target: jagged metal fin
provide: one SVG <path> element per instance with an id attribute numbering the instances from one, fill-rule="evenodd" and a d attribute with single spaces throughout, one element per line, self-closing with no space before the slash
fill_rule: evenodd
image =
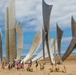
<path id="1" fill-rule="evenodd" d="M 20 60 L 22 51 L 23 43 L 23 35 L 21 23 L 19 22 L 16 26 L 16 32 L 18 39 L 17 51 L 17 55 L 16 60 Z"/>
<path id="2" fill-rule="evenodd" d="M 71 20 L 71 22 L 72 34 L 73 37 L 76 37 L 76 23 L 72 15 Z"/>
<path id="3" fill-rule="evenodd" d="M 8 13 L 9 8 L 7 7 L 6 6 L 5 15 L 5 24 L 6 36 L 6 61 L 9 62 L 10 62 L 10 58 L 9 47 L 9 11 Z"/>
<path id="4" fill-rule="evenodd" d="M 75 40 L 76 36 L 76 23 L 74 19 L 73 20 L 73 16 L 71 19 L 72 31 L 72 36 L 73 36 L 70 44 L 68 48 L 62 58 L 62 61 L 64 61 L 72 52 L 76 47 L 76 38 Z"/>
<path id="5" fill-rule="evenodd" d="M 44 0 L 42 0 L 42 6 L 43 18 L 44 31 L 46 32 L 46 36 L 45 37 L 47 49 L 50 61 L 52 64 L 51 60 L 50 51 L 50 46 L 49 48 L 50 44 L 49 46 L 50 37 L 50 33 L 49 35 L 50 31 L 50 16 L 52 8 L 52 5 L 50 5 L 46 4 Z M 44 45 L 43 47 L 43 52 L 44 50 Z M 45 62 L 44 61 L 44 63 L 45 63 Z"/>
<path id="6" fill-rule="evenodd" d="M 42 41 L 41 34 L 42 36 L 42 31 L 39 32 L 35 35 L 33 43 L 31 48 L 29 52 L 26 56 L 22 61 L 26 63 L 33 55 L 38 49 L 39 48 Z"/>
<path id="7" fill-rule="evenodd" d="M 42 28 L 42 40 L 43 52 L 44 64 L 45 62 L 45 46 L 44 48 L 45 44 L 45 38 L 46 34 L 44 33 L 46 33 L 43 27 Z"/>
<path id="8" fill-rule="evenodd" d="M 50 22 L 50 16 L 52 8 L 53 5 L 50 5 L 46 4 L 44 0 L 41 1 L 43 1 L 42 4 L 43 18 L 43 23 L 45 32 L 49 31 L 49 30 L 50 26 L 49 28 Z"/>
<path id="9" fill-rule="evenodd" d="M 15 9 L 15 0 L 8 0 L 8 4 L 9 8 L 8 12 L 9 14 L 9 51 L 10 57 L 9 55 L 10 59 L 10 63 L 11 62 L 15 59 L 17 55 L 16 50 L 16 32 L 15 28 L 16 22 Z"/>
<path id="10" fill-rule="evenodd" d="M 62 59 L 63 62 L 72 52 L 76 46 L 75 43 L 76 45 L 76 41 L 73 39 L 72 39 L 70 44 L 68 48 L 64 54 L 61 59 Z"/>
<path id="11" fill-rule="evenodd" d="M 2 33 L 0 28 L 0 65 L 2 62 Z"/>
<path id="12" fill-rule="evenodd" d="M 58 52 L 60 63 L 62 63 L 61 58 L 61 43 L 63 32 L 59 27 L 57 23 L 57 42 L 58 48 Z"/>
<path id="13" fill-rule="evenodd" d="M 32 61 L 35 61 L 37 58 L 37 60 L 41 58 L 43 55 L 43 50 L 41 50 L 41 51 L 35 58 L 34 57 Z M 47 49 L 45 44 L 45 48 L 44 46 L 45 50 L 45 58 L 49 56 L 47 54 L 46 56 L 47 52 Z M 48 42 L 50 42 L 52 46 L 53 43 L 53 40 L 55 39 L 52 39 Z M 52 50 L 52 52 L 53 52 L 53 51 Z"/>
<path id="14" fill-rule="evenodd" d="M 54 39 L 52 39 L 49 41 L 50 45 L 50 49 L 51 59 L 52 63 L 55 64 L 54 53 L 54 44 L 53 46 L 51 45 L 55 42 L 53 41 L 57 39 L 52 38 Z M 45 44 L 45 58 L 49 57 L 48 56 L 47 48 Z M 55 48 L 57 51 L 57 40 L 55 43 Z M 43 59 L 42 55 L 40 58 L 39 56 L 39 60 L 42 60 Z"/>

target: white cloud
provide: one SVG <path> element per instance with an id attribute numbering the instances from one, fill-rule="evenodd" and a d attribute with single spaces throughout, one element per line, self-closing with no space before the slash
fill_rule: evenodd
<path id="1" fill-rule="evenodd" d="M 51 16 L 51 25 L 54 24 L 52 27 L 56 28 L 55 27 L 56 22 L 57 23 L 63 27 L 63 28 L 70 27 L 71 21 L 71 16 L 73 15 L 76 20 L 75 15 L 76 17 L 76 4 L 75 6 L 76 2 L 75 0 L 68 0 L 70 1 L 66 0 L 55 0 L 54 4 L 52 5 L 54 5 L 53 8 Z"/>
<path id="2" fill-rule="evenodd" d="M 17 21 L 20 21 L 22 25 L 22 23 L 25 23 L 25 25 L 23 24 L 22 27 L 23 25 L 23 30 L 24 32 L 29 31 L 38 31 L 40 30 L 42 25 L 43 25 L 42 14 L 42 0 L 14 0 L 16 1 L 15 5 L 16 3 L 16 17 Z M 64 29 L 68 27 L 69 29 L 71 26 L 71 17 L 73 14 L 75 21 L 76 19 L 76 0 L 45 0 L 46 3 L 50 5 L 53 4 L 53 6 L 50 18 L 52 19 L 50 19 L 50 23 L 51 27 L 50 25 L 51 30 L 55 31 L 56 29 L 56 23 L 58 23 L 58 24 L 61 29 L 65 28 Z M 0 0 L 0 23 L 3 22 L 4 22 L 4 16 L 3 16 L 5 13 L 5 9 L 8 3 L 8 0 Z M 62 42 L 70 42 L 72 37 L 63 37 Z M 29 48 L 27 47 L 31 47 L 31 44 L 26 45 L 26 44 L 23 46 L 24 50 Z M 3 24 L 0 24 L 0 25 L 4 31 L 4 29 Z M 30 21 L 31 19 L 36 19 L 31 21 Z"/>
<path id="3" fill-rule="evenodd" d="M 31 24 L 32 27 L 35 26 L 34 29 L 34 30 L 39 31 L 39 26 L 40 28 L 42 24 L 43 26 L 42 13 L 42 0 L 14 0 L 16 1 L 15 5 L 16 3 L 16 16 L 17 20 L 21 21 L 23 24 L 23 22 L 27 22 L 29 24 L 25 26 L 30 26 Z M 50 19 L 51 17 L 50 23 L 51 27 L 50 25 L 51 29 L 55 29 L 56 25 L 56 23 L 58 23 L 60 27 L 64 28 L 69 27 L 67 28 L 71 27 L 71 16 L 73 15 L 76 21 L 76 0 L 68 0 L 70 1 L 66 0 L 45 0 L 46 3 L 50 5 L 53 4 L 52 13 L 51 11 L 51 15 Z M 4 13 L 5 8 L 7 5 L 8 0 L 0 0 L 0 11 Z M 33 19 L 34 18 L 37 20 L 33 20 L 32 22 L 29 22 L 30 19 Z"/>
<path id="4" fill-rule="evenodd" d="M 7 0 L 0 0 L 0 13 L 4 13 L 5 8 L 7 5 Z"/>
<path id="5" fill-rule="evenodd" d="M 71 25 L 71 16 L 73 15 L 76 20 L 75 15 L 76 17 L 76 1 L 74 0 L 68 0 L 70 1 L 66 0 L 45 0 L 46 3 L 50 5 L 50 4 L 54 4 L 53 5 L 51 16 L 51 21 L 50 19 L 51 23 L 50 21 L 51 25 L 51 28 L 55 28 L 57 22 L 61 27 L 67 28 L 65 27 L 70 27 Z M 37 19 L 37 21 L 33 20 L 35 21 L 32 21 L 32 23 L 29 23 L 29 27 L 31 24 L 32 26 L 35 25 L 36 25 L 36 26 L 35 28 L 38 29 L 36 28 L 37 26 L 39 29 L 39 26 L 40 28 L 43 23 L 42 18 L 42 0 L 31 0 L 33 1 L 29 0 L 28 1 L 22 0 L 16 0 L 16 13 L 18 18 L 21 18 L 26 17 L 24 18 L 25 20 L 27 16 L 28 17 L 30 18 L 28 19 L 35 18 Z"/>

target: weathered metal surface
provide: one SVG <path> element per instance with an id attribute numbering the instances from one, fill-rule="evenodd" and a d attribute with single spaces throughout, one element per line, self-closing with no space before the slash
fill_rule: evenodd
<path id="1" fill-rule="evenodd" d="M 23 43 L 23 35 L 21 23 L 19 22 L 16 26 L 16 32 L 18 40 L 17 47 L 17 55 L 16 60 L 20 60 L 22 51 Z"/>
<path id="2" fill-rule="evenodd" d="M 6 17 L 5 21 L 7 22 L 5 22 L 6 26 L 6 58 L 7 62 L 11 61 L 12 62 L 16 57 L 16 36 L 15 23 L 15 0 L 8 0 L 9 3 L 7 4 L 9 4 L 7 9 L 6 12 Z"/>
<path id="3" fill-rule="evenodd" d="M 0 29 L 0 65 L 2 62 L 2 33 Z"/>
<path id="4" fill-rule="evenodd" d="M 6 36 L 6 61 L 9 62 L 10 61 L 10 57 L 9 48 L 9 15 L 8 10 L 9 8 L 7 6 L 5 13 L 5 24 Z"/>
<path id="5" fill-rule="evenodd" d="M 39 59 L 43 56 L 43 50 L 41 50 L 41 51 L 37 56 L 32 59 L 32 61 L 35 61 Z M 46 58 L 48 53 L 47 52 L 47 48 L 45 44 L 45 58 Z M 50 42 L 51 44 L 50 45 L 52 45 L 54 40 L 55 39 L 51 39 Z M 53 50 L 52 52 L 54 52 Z M 50 46 L 50 47 L 51 47 L 52 46 Z"/>
<path id="6" fill-rule="evenodd" d="M 52 47 L 53 42 L 54 43 L 54 38 L 52 42 L 52 40 L 50 40 L 51 45 L 50 43 L 50 48 L 51 60 L 53 63 L 54 64 L 55 64 L 54 51 L 54 45 Z M 45 45 L 45 58 L 49 57 L 48 56 L 47 49 Z M 57 42 L 55 42 L 55 52 L 57 49 Z M 39 60 L 42 60 L 43 58 L 44 57 L 40 57 Z"/>
<path id="7" fill-rule="evenodd" d="M 58 63 L 62 63 L 61 56 L 61 43 L 63 32 L 59 27 L 57 23 L 57 40 L 58 50 L 59 60 L 60 62 Z"/>
<path id="8" fill-rule="evenodd" d="M 26 56 L 22 61 L 26 63 L 33 55 L 38 49 L 42 41 L 41 34 L 43 33 L 41 31 L 39 32 L 35 35 L 33 43 L 31 49 L 30 49 L 28 54 Z"/>
<path id="9" fill-rule="evenodd" d="M 50 31 L 50 14 L 52 9 L 52 5 L 50 5 L 46 4 L 44 0 L 42 0 L 42 6 L 43 18 L 43 28 L 42 37 L 43 41 L 42 39 L 43 52 L 44 64 L 45 62 L 45 56 L 44 43 L 46 40 L 46 44 L 49 57 L 51 64 L 53 64 L 51 60 L 50 49 L 50 43 L 49 45 L 50 37 L 50 33 L 49 35 Z M 47 33 L 46 34 L 46 35 L 43 34 Z"/>
<path id="10" fill-rule="evenodd" d="M 16 23 L 14 22 L 16 21 L 15 18 L 16 20 L 15 16 L 16 18 L 15 11 L 15 0 L 8 0 L 9 4 L 9 11 L 8 9 L 9 15 L 9 47 L 10 57 L 10 61 L 13 61 L 16 57 L 16 32 L 15 27 Z"/>
<path id="11" fill-rule="evenodd" d="M 72 33 L 72 39 L 68 48 L 62 57 L 62 61 L 64 61 L 72 52 L 76 47 L 76 23 L 74 19 L 73 18 L 72 16 L 71 21 Z"/>

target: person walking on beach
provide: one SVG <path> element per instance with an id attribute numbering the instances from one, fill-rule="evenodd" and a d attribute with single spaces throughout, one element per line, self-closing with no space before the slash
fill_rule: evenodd
<path id="1" fill-rule="evenodd" d="M 35 65 L 36 69 L 37 71 L 38 63 L 36 59 L 36 61 L 36 67 Z"/>

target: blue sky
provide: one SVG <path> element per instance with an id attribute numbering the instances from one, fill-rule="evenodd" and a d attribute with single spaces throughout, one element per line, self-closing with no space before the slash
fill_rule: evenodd
<path id="1" fill-rule="evenodd" d="M 16 12 L 16 23 L 18 23 L 20 21 L 22 25 L 24 37 L 24 42 L 22 55 L 26 55 L 30 49 L 33 41 L 33 39 L 35 35 L 38 31 L 40 31 L 41 28 L 43 24 L 42 13 L 42 0 L 15 0 Z M 50 5 L 52 4 L 53 6 L 50 18 L 50 38 L 51 38 L 55 37 L 56 39 L 56 24 L 57 22 L 59 26 L 64 32 L 62 42 L 62 47 L 61 45 L 62 52 L 65 52 L 70 42 L 72 37 L 71 34 L 72 36 L 71 29 L 71 18 L 72 14 L 73 16 L 76 21 L 76 0 L 45 0 L 46 3 Z M 8 4 L 8 0 L 0 0 L 0 27 L 2 31 L 2 41 L 3 47 L 2 45 L 3 49 L 3 56 L 5 56 L 5 8 L 6 8 Z M 42 48 L 41 46 L 39 50 Z M 37 54 L 39 52 L 38 50 Z"/>

